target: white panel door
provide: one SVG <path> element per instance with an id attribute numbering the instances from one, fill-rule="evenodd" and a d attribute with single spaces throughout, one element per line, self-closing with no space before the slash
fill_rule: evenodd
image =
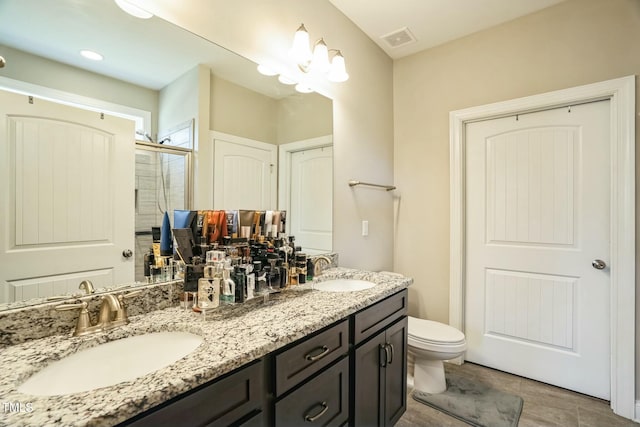
<path id="1" fill-rule="evenodd" d="M 609 294 L 609 267 L 599 270 L 591 266 L 594 259 L 609 260 L 609 192 L 610 188 L 609 129 L 609 100 L 587 104 L 468 124 L 466 128 L 466 246 L 465 331 L 468 342 L 467 360 L 605 399 L 610 399 Z"/>
<path id="2" fill-rule="evenodd" d="M 332 218 L 333 152 L 332 147 L 323 147 L 291 153 L 291 172 L 290 185 L 291 189 L 290 200 L 290 212 L 288 216 L 290 224 L 290 234 L 296 236 L 296 244 L 304 248 L 308 253 L 324 253 L 332 251 Z"/>
<path id="3" fill-rule="evenodd" d="M 244 209 L 249 210 L 274 210 L 276 206 L 277 164 L 277 146 L 265 143 L 242 141 L 239 137 L 238 141 L 232 142 L 220 139 L 214 139 L 214 208 L 226 210 Z"/>
<path id="4" fill-rule="evenodd" d="M 77 290 L 80 282 L 87 278 L 99 286 L 128 282 L 134 279 L 134 258 L 123 258 L 123 250 L 133 249 L 134 231 L 133 227 L 134 209 L 133 185 L 134 181 L 134 125 L 132 121 L 100 114 L 38 99 L 29 104 L 27 95 L 0 91 L 0 183 L 1 231 L 0 246 L 0 300 L 7 302 L 34 297 L 43 297 Z"/>

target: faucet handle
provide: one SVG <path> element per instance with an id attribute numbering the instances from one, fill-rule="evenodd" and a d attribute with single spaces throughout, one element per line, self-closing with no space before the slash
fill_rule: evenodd
<path id="1" fill-rule="evenodd" d="M 88 305 L 85 301 L 77 300 L 73 303 L 64 303 L 55 307 L 56 311 L 64 311 L 76 309 L 80 308 L 81 309 L 86 310 Z"/>
<path id="2" fill-rule="evenodd" d="M 88 333 L 92 327 L 88 310 L 88 306 L 87 302 L 78 300 L 74 303 L 68 303 L 57 306 L 54 308 L 58 311 L 67 311 L 69 310 L 80 309 L 80 312 L 73 335 L 74 336 L 79 336 L 84 335 Z"/>
<path id="3" fill-rule="evenodd" d="M 141 294 L 143 290 L 138 290 L 130 292 L 124 294 L 119 294 L 117 297 L 120 304 L 120 308 L 117 312 L 115 317 L 114 322 L 118 322 L 120 324 L 125 324 L 129 322 L 128 315 L 125 303 L 125 299 L 132 298 Z"/>

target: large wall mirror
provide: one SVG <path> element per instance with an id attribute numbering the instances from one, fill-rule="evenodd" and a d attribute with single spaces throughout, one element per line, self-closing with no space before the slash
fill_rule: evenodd
<path id="1" fill-rule="evenodd" d="M 112 0 L 0 0 L 0 54 L 7 62 L 0 70 L 0 89 L 13 95 L 53 101 L 60 108 L 80 108 L 136 120 L 130 125 L 131 164 L 112 166 L 122 184 L 115 184 L 106 173 L 104 187 L 115 193 L 124 188 L 131 189 L 130 198 L 121 204 L 111 201 L 110 209 L 127 207 L 127 244 L 139 258 L 148 245 L 133 242 L 135 232 L 145 234 L 152 224 L 159 225 L 164 211 L 174 208 L 209 209 L 286 209 L 289 230 L 310 254 L 331 251 L 332 178 L 332 101 L 316 93 L 302 94 L 270 77 L 259 74 L 253 62 L 159 18 L 141 19 L 125 14 Z M 108 266 L 93 263 L 92 248 L 104 244 L 119 255 L 126 247 L 117 247 L 109 241 L 116 232 L 105 225 L 105 234 L 94 242 L 78 238 L 74 250 L 61 256 L 62 261 L 46 256 L 63 244 L 43 231 L 57 226 L 45 211 L 31 214 L 28 206 L 15 207 L 21 193 L 35 193 L 16 176 L 55 176 L 55 172 L 45 171 L 46 159 L 40 148 L 38 162 L 16 164 L 16 140 L 3 140 L 0 149 L 5 159 L 2 191 L 16 193 L 0 197 L 3 230 L 11 230 L 3 239 L 0 265 L 0 309 L 15 301 L 39 301 L 53 295 L 77 293 L 82 278 L 92 278 L 97 288 L 135 280 L 132 266 L 127 267 L 124 275 L 114 274 Z M 223 158 L 254 157 L 253 151 L 269 153 L 266 161 L 269 183 L 269 197 L 257 201 L 255 188 L 228 177 L 256 174 L 248 163 L 231 170 Z M 84 194 L 73 199 L 74 212 L 95 212 L 97 202 Z M 157 186 L 168 180 L 181 183 L 185 191 L 168 194 Z M 12 136 L 22 123 L 11 122 L 15 115 L 10 108 L 1 111 Z M 91 61 L 79 55 L 84 48 L 101 53 L 103 61 Z M 70 259 L 69 267 L 44 270 L 33 267 L 42 264 L 62 264 Z M 16 234 L 33 234 L 33 240 L 24 239 L 22 246 L 17 243 Z M 88 166 L 83 182 L 100 168 Z M 212 194 L 209 203 L 198 199 L 198 194 Z M 29 215 L 41 224 L 32 228 L 27 219 Z M 153 177 L 147 180 L 152 189 L 143 185 L 145 173 Z M 203 171 L 211 171 L 211 179 L 202 179 Z M 62 187 L 53 187 L 53 200 Z M 57 150 L 52 150 L 51 158 L 61 157 Z M 82 126 L 95 129 L 88 119 Z M 77 163 L 85 163 L 85 157 L 79 157 Z M 133 149 L 135 133 L 139 141 Z M 229 193 L 242 196 L 229 199 Z M 326 200 L 319 204 L 311 200 Z"/>

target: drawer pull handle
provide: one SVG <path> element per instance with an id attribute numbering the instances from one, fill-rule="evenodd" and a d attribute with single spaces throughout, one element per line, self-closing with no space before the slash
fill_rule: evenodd
<path id="1" fill-rule="evenodd" d="M 311 353 L 307 354 L 305 357 L 306 360 L 312 361 L 316 361 L 327 355 L 329 353 L 329 349 L 327 346 L 323 346 L 315 349 L 314 350 L 320 349 L 321 351 L 319 354 L 312 356 Z"/>
<path id="2" fill-rule="evenodd" d="M 393 361 L 394 357 L 394 348 L 392 344 L 388 344 L 385 346 L 391 350 L 390 355 L 390 356 L 388 359 L 388 364 L 391 365 Z"/>
<path id="3" fill-rule="evenodd" d="M 382 367 L 386 367 L 388 362 L 388 358 L 387 345 L 386 343 L 384 344 L 380 344 L 379 347 L 379 354 L 380 366 Z"/>
<path id="4" fill-rule="evenodd" d="M 321 402 L 322 410 L 317 414 L 313 416 L 307 415 L 306 414 L 304 418 L 306 422 L 314 422 L 326 413 L 329 407 L 328 406 L 326 402 Z"/>

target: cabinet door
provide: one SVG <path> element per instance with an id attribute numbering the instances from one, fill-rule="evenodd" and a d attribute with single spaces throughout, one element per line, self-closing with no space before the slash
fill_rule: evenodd
<path id="1" fill-rule="evenodd" d="M 353 405 L 354 421 L 354 426 L 378 426 L 383 425 L 384 415 L 384 398 L 383 394 L 385 377 L 382 374 L 382 368 L 381 363 L 384 359 L 385 332 L 383 331 L 378 334 L 355 350 L 355 377 L 354 388 L 355 388 Z"/>
<path id="2" fill-rule="evenodd" d="M 406 410 L 407 340 L 407 316 L 376 335 L 355 350 L 354 400 L 353 404 L 354 426 L 392 426 L 396 423 Z"/>
<path id="3" fill-rule="evenodd" d="M 385 382 L 385 388 L 384 392 L 385 400 L 385 412 L 384 417 L 385 421 L 384 426 L 393 426 L 399 419 L 406 410 L 407 382 L 407 329 L 408 321 L 406 316 L 401 321 L 397 322 L 386 330 L 387 358 L 386 368 L 384 368 Z"/>

